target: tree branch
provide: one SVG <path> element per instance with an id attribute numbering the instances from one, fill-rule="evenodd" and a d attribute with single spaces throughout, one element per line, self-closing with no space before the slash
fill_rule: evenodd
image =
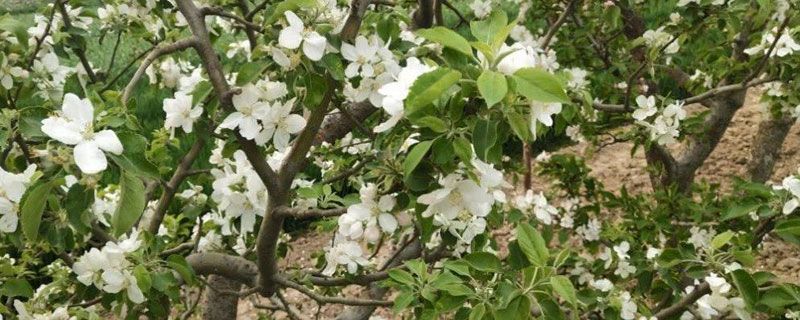
<path id="1" fill-rule="evenodd" d="M 263 28 L 259 25 L 251 22 L 242 17 L 236 15 L 225 11 L 219 7 L 204 7 L 199 10 L 203 16 L 218 16 L 226 18 L 231 19 L 241 24 L 246 29 L 263 33 Z"/>
<path id="2" fill-rule="evenodd" d="M 321 304 L 326 304 L 331 303 L 355 306 L 392 306 L 393 302 L 392 301 L 351 298 L 335 297 L 323 296 L 309 289 L 302 285 L 275 274 L 274 282 L 284 287 L 295 289 L 312 299 Z"/>
<path id="3" fill-rule="evenodd" d="M 549 47 L 550 43 L 555 35 L 562 25 L 566 22 L 567 18 L 575 9 L 575 5 L 580 0 L 571 0 L 567 5 L 567 6 L 561 14 L 553 25 L 551 25 L 547 32 L 540 42 L 540 46 L 545 50 Z"/>
<path id="4" fill-rule="evenodd" d="M 126 103 L 130 96 L 138 81 L 142 76 L 146 70 L 158 57 L 178 51 L 184 50 L 190 47 L 197 46 L 199 42 L 196 36 L 188 38 L 166 45 L 157 47 L 148 54 L 139 67 L 125 88 L 122 95 L 122 102 Z"/>
<path id="5" fill-rule="evenodd" d="M 329 184 L 349 177 L 358 172 L 370 162 L 374 160 L 377 157 L 374 155 L 369 155 L 351 168 L 350 168 L 330 178 L 326 179 L 321 182 L 323 184 Z"/>
<path id="6" fill-rule="evenodd" d="M 91 83 L 96 83 L 97 79 L 96 75 L 92 69 L 83 49 L 77 46 L 72 47 L 73 52 L 77 55 L 88 76 Z M 56 4 L 62 16 L 62 20 L 64 24 L 65 29 L 69 32 L 72 27 L 71 20 L 65 6 L 64 2 L 60 1 L 57 1 Z"/>
<path id="7" fill-rule="evenodd" d="M 186 155 L 182 159 L 170 180 L 165 186 L 148 226 L 147 231 L 153 234 L 157 233 L 165 215 L 167 210 L 172 202 L 179 187 L 189 174 L 189 169 L 202 150 L 207 138 L 204 134 L 198 134 L 194 143 Z M 208 130 L 213 131 L 213 129 Z"/>
<path id="8" fill-rule="evenodd" d="M 244 258 L 237 256 L 220 253 L 210 252 L 204 253 L 195 253 L 186 257 L 187 262 L 198 275 L 218 275 L 230 279 L 238 281 L 253 288 L 257 288 L 258 271 L 257 266 L 252 262 Z"/>
<path id="9" fill-rule="evenodd" d="M 655 314 L 656 319 L 667 319 L 677 315 L 690 306 L 699 299 L 705 295 L 711 293 L 710 285 L 706 282 L 704 282 L 699 285 L 695 287 L 693 291 L 685 296 L 680 300 L 676 303 L 669 307 L 663 309 Z"/>
<path id="10" fill-rule="evenodd" d="M 347 212 L 347 207 L 341 207 L 330 209 L 303 209 L 291 208 L 283 206 L 275 209 L 274 213 L 275 212 L 280 215 L 292 217 L 296 219 L 303 219 L 318 218 L 333 217 L 341 215 Z"/>

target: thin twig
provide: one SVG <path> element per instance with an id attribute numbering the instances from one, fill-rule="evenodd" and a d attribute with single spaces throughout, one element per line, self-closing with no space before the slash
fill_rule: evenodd
<path id="1" fill-rule="evenodd" d="M 546 34 L 543 38 L 540 43 L 541 47 L 545 50 L 549 47 L 550 43 L 555 35 L 562 25 L 566 22 L 567 18 L 572 12 L 578 0 L 573 0 L 569 2 L 569 3 L 553 25 L 549 28 Z"/>
<path id="2" fill-rule="evenodd" d="M 105 74 L 106 77 L 111 74 L 111 72 L 115 63 L 119 45 L 121 41 L 121 38 L 123 29 L 120 29 L 117 33 L 116 41 L 115 42 L 109 64 L 107 70 Z"/>
<path id="3" fill-rule="evenodd" d="M 374 155 L 369 155 L 364 159 L 359 162 L 351 168 L 348 169 L 330 178 L 326 179 L 321 182 L 323 184 L 329 184 L 349 177 L 358 172 L 369 163 L 374 160 L 375 160 L 376 156 Z"/>
<path id="4" fill-rule="evenodd" d="M 284 287 L 295 289 L 312 299 L 321 304 L 326 304 L 331 303 L 355 306 L 393 306 L 393 301 L 352 298 L 335 297 L 323 296 L 309 289 L 302 285 L 277 275 L 276 274 L 274 282 Z"/>
<path id="5" fill-rule="evenodd" d="M 126 103 L 132 92 L 136 84 L 145 72 L 148 67 L 160 56 L 174 52 L 183 50 L 196 45 L 198 42 L 196 37 L 189 37 L 164 46 L 160 46 L 150 52 L 145 59 L 144 59 L 134 75 L 125 88 L 123 92 L 122 99 L 123 103 Z"/>
<path id="6" fill-rule="evenodd" d="M 92 69 L 90 64 L 83 49 L 77 46 L 72 48 L 73 51 L 79 59 L 87 74 L 91 83 L 96 83 L 97 79 L 96 75 Z M 65 28 L 68 32 L 72 28 L 71 19 L 64 3 L 59 1 L 57 4 L 59 10 L 62 16 L 62 20 Z"/>

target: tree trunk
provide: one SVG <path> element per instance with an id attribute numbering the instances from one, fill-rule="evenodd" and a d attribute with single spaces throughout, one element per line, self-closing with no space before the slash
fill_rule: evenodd
<path id="1" fill-rule="evenodd" d="M 238 281 L 215 275 L 208 276 L 208 284 L 212 287 L 205 290 L 203 309 L 203 320 L 225 320 L 236 319 L 237 315 L 238 300 L 238 296 L 219 292 L 219 290 L 239 292 L 241 285 Z"/>
<path id="2" fill-rule="evenodd" d="M 777 119 L 765 119 L 760 122 L 757 133 L 753 141 L 751 148 L 751 157 L 747 166 L 748 174 L 752 181 L 762 183 L 768 180 L 773 172 L 774 166 L 780 154 L 784 140 L 795 121 L 792 117 L 786 115 Z"/>

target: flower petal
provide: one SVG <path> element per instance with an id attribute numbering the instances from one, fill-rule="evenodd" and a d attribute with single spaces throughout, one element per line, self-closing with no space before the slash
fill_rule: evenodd
<path id="1" fill-rule="evenodd" d="M 66 118 L 75 122 L 80 126 L 83 126 L 89 123 L 93 122 L 94 117 L 92 104 L 87 98 L 81 99 L 76 95 L 71 93 L 66 93 L 63 100 L 62 111 Z"/>
<path id="2" fill-rule="evenodd" d="M 321 59 L 325 51 L 326 46 L 327 42 L 326 38 L 322 36 L 315 32 L 312 32 L 305 37 L 303 44 L 303 51 L 306 56 L 313 61 L 317 61 Z"/>
<path id="3" fill-rule="evenodd" d="M 41 130 L 48 136 L 65 144 L 72 145 L 77 144 L 83 140 L 80 128 L 76 123 L 68 121 L 63 118 L 57 117 L 49 117 L 49 118 L 42 120 L 42 125 Z"/>
<path id="4" fill-rule="evenodd" d="M 109 130 L 103 130 L 94 134 L 94 141 L 100 149 L 117 155 L 121 154 L 123 151 L 123 147 L 120 141 L 117 136 L 113 131 Z"/>
<path id="5" fill-rule="evenodd" d="M 301 116 L 297 114 L 290 114 L 284 119 L 288 133 L 295 134 L 301 131 L 306 125 L 306 120 Z"/>
<path id="6" fill-rule="evenodd" d="M 92 141 L 83 141 L 76 146 L 73 153 L 75 160 L 75 162 L 83 173 L 90 174 L 99 173 L 107 168 L 107 159 L 96 143 Z"/>

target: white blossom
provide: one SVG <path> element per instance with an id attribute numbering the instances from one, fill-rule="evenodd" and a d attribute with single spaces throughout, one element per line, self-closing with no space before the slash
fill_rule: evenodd
<path id="1" fill-rule="evenodd" d="M 327 43 L 326 39 L 310 27 L 306 27 L 301 19 L 292 11 L 286 11 L 284 14 L 289 25 L 280 31 L 278 43 L 284 48 L 293 49 L 297 49 L 302 45 L 302 51 L 310 60 L 317 61 L 321 59 L 325 51 Z"/>
<path id="2" fill-rule="evenodd" d="M 103 151 L 118 155 L 123 152 L 123 146 L 113 131 L 109 130 L 94 131 L 93 125 L 94 119 L 94 108 L 88 98 L 81 99 L 71 93 L 66 93 L 60 114 L 43 120 L 41 130 L 50 137 L 68 145 L 75 145 L 73 154 L 76 163 L 83 173 L 90 174 L 99 173 L 107 168 L 107 160 Z"/>

